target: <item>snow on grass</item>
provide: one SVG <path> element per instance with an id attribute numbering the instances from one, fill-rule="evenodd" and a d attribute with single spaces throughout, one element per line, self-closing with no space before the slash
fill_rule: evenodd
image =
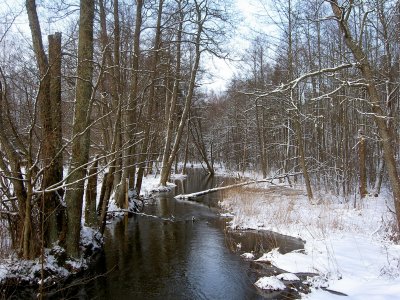
<path id="1" fill-rule="evenodd" d="M 276 278 L 281 280 L 288 281 L 298 281 L 300 280 L 298 276 L 292 273 L 282 273 L 278 275 L 277 274 Z"/>
<path id="2" fill-rule="evenodd" d="M 286 288 L 285 284 L 274 276 L 268 277 L 267 275 L 266 277 L 262 277 L 255 282 L 255 285 L 261 289 L 265 290 L 269 290 L 274 291 L 283 290 Z"/>
<path id="3" fill-rule="evenodd" d="M 88 268 L 88 263 L 90 259 L 91 255 L 101 250 L 103 240 L 98 231 L 88 227 L 83 227 L 81 233 L 81 250 L 85 255 L 77 259 L 68 257 L 64 248 L 56 244 L 50 249 L 44 249 L 43 264 L 40 257 L 33 260 L 19 260 L 16 256 L 12 256 L 8 259 L 2 259 L 0 266 L 0 283 L 3 284 L 9 282 L 23 282 L 35 285 L 42 283 L 42 267 L 43 269 L 44 279 L 43 283 L 48 283 L 61 281 L 66 279 L 70 276 Z"/>
<path id="4" fill-rule="evenodd" d="M 156 192 L 167 192 L 172 190 L 176 185 L 172 183 L 168 182 L 167 181 L 167 186 L 160 186 L 160 176 L 158 175 L 149 175 L 145 177 L 144 176 L 142 185 L 141 192 L 142 195 L 147 196 L 152 194 Z"/>
<path id="5" fill-rule="evenodd" d="M 247 229 L 270 230 L 283 234 L 301 238 L 306 241 L 304 253 L 297 251 L 281 255 L 277 248 L 265 254 L 257 261 L 266 261 L 281 269 L 291 273 L 304 272 L 316 273 L 320 275 L 309 279 L 309 283 L 312 287 L 312 293 L 303 297 L 310 299 L 338 299 L 343 296 L 335 295 L 317 288 L 326 286 L 331 290 L 349 295 L 348 299 L 400 299 L 400 246 L 390 240 L 394 221 L 394 215 L 389 209 L 393 204 L 390 196 L 368 197 L 354 207 L 338 198 L 327 195 L 321 195 L 312 202 L 308 201 L 303 190 L 277 186 L 269 186 L 265 184 L 258 184 L 244 189 L 225 192 L 224 199 L 220 204 L 226 210 L 233 214 L 230 226 L 235 229 Z"/>

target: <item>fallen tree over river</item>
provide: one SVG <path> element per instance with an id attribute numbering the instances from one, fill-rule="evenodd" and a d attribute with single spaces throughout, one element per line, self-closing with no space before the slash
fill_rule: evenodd
<path id="1" fill-rule="evenodd" d="M 226 186 L 218 187 L 209 189 L 202 191 L 197 192 L 188 194 L 181 194 L 174 197 L 177 199 L 190 199 L 198 197 L 207 194 L 219 191 L 243 186 L 251 184 L 261 183 L 268 182 L 273 183 L 271 182 L 275 179 L 282 179 L 287 178 L 291 176 L 295 176 L 303 174 L 302 172 L 295 172 L 297 173 L 284 174 L 258 180 L 254 180 L 243 182 L 238 183 Z"/>

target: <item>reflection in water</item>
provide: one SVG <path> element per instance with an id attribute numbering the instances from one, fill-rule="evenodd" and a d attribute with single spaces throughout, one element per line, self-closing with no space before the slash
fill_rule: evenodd
<path id="1" fill-rule="evenodd" d="M 210 194 L 197 199 L 200 203 L 177 200 L 173 198 L 173 194 L 189 193 L 217 186 L 222 182 L 220 177 L 205 177 L 199 169 L 189 173 L 188 180 L 178 181 L 175 193 L 168 193 L 158 196 L 154 202 L 145 208 L 147 213 L 167 218 L 175 217 L 174 222 L 140 216 L 124 219 L 109 226 L 106 233 L 105 254 L 96 266 L 96 273 L 107 275 L 98 277 L 80 290 L 80 298 L 95 299 L 263 299 L 253 285 L 257 276 L 249 269 L 249 263 L 242 260 L 239 256 L 229 250 L 229 244 L 234 243 L 231 238 L 224 233 L 224 222 L 217 214 L 218 193 Z"/>

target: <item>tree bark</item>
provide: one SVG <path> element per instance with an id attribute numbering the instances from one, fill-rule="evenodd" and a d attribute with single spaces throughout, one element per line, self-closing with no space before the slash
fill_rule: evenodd
<path id="1" fill-rule="evenodd" d="M 360 197 L 363 198 L 368 194 L 367 189 L 367 180 L 366 159 L 366 144 L 365 137 L 361 134 L 363 133 L 359 131 L 360 137 L 359 135 L 358 147 L 359 167 L 359 187 Z"/>
<path id="2" fill-rule="evenodd" d="M 145 168 L 147 164 L 146 162 L 148 155 L 148 148 L 150 141 L 150 133 L 154 102 L 156 101 L 155 88 L 156 81 L 158 72 L 157 71 L 157 66 L 159 59 L 159 51 L 161 47 L 161 22 L 164 0 L 159 0 L 158 12 L 156 30 L 154 43 L 153 56 L 151 77 L 149 97 L 147 103 L 147 109 L 145 119 L 144 139 L 142 143 L 141 152 L 139 156 L 139 167 L 137 175 L 136 187 L 136 191 L 139 196 L 141 190 L 144 173 Z"/>
<path id="3" fill-rule="evenodd" d="M 259 150 L 261 165 L 261 169 L 263 176 L 263 178 L 266 178 L 267 174 L 266 162 L 265 153 L 264 131 L 264 124 L 262 123 L 260 124 L 259 112 L 258 109 L 259 107 L 258 102 L 258 98 L 255 102 L 256 125 L 257 129 L 257 137 L 259 146 Z M 263 114 L 263 112 L 260 113 Z"/>
<path id="4" fill-rule="evenodd" d="M 49 35 L 49 53 L 50 65 L 44 50 L 41 34 L 40 24 L 37 13 L 35 0 L 27 0 L 26 5 L 28 16 L 29 24 L 31 31 L 34 50 L 40 74 L 40 83 L 38 96 L 40 116 L 42 125 L 42 167 L 44 168 L 42 184 L 42 191 L 62 180 L 62 158 L 60 150 L 62 146 L 61 123 L 61 34 Z M 61 228 L 58 218 L 60 205 L 60 192 L 42 193 L 42 198 L 44 211 L 41 212 L 41 222 L 44 222 L 44 245 L 49 246 L 58 239 L 58 233 Z"/>
<path id="5" fill-rule="evenodd" d="M 73 133 L 74 139 L 72 145 L 72 153 L 70 171 L 67 183 L 72 184 L 67 188 L 65 197 L 67 205 L 67 224 L 66 245 L 67 253 L 74 257 L 78 257 L 80 253 L 79 249 L 84 185 L 84 180 L 86 173 L 86 165 L 89 159 L 90 135 L 90 120 L 93 68 L 93 34 L 94 12 L 94 0 L 80 0 L 79 38 L 78 43 L 78 60 L 76 90 L 76 100 L 74 116 Z"/>
<path id="6" fill-rule="evenodd" d="M 136 3 L 136 13 L 135 28 L 133 40 L 132 74 L 131 86 L 128 105 L 125 117 L 126 123 L 126 132 L 124 136 L 125 143 L 127 146 L 125 151 L 125 155 L 123 159 L 123 168 L 119 186 L 116 192 L 116 202 L 119 207 L 123 207 L 127 195 L 125 195 L 126 191 L 134 186 L 135 182 L 135 173 L 136 169 L 135 164 L 136 160 L 135 156 L 136 152 L 137 106 L 139 74 L 140 38 L 142 23 L 142 16 L 143 0 L 138 0 Z"/>
<path id="7" fill-rule="evenodd" d="M 296 134 L 297 143 L 299 154 L 299 161 L 300 165 L 303 175 L 306 187 L 308 199 L 310 200 L 313 199 L 313 194 L 311 184 L 311 182 L 307 168 L 305 157 L 304 145 L 303 134 L 300 121 L 298 116 L 295 116 L 294 119 L 295 134 Z"/>
<path id="8" fill-rule="evenodd" d="M 182 37 L 183 19 L 184 15 L 181 7 L 181 3 L 179 0 L 178 5 L 178 9 L 180 18 L 179 21 L 179 26 L 177 34 L 176 65 L 175 77 L 170 107 L 168 108 L 167 119 L 167 128 L 164 149 L 162 160 L 162 163 L 160 179 L 160 185 L 165 186 L 169 176 L 171 169 L 172 164 L 168 164 L 171 159 L 175 159 L 175 156 L 171 157 L 170 149 L 171 147 L 173 132 L 173 118 L 175 113 L 178 96 L 178 92 L 180 83 L 181 61 L 181 45 Z M 186 120 L 183 121 L 186 122 Z"/>
<path id="9" fill-rule="evenodd" d="M 86 192 L 85 207 L 85 225 L 91 227 L 96 227 L 98 223 L 97 220 L 96 204 L 97 192 L 97 180 L 98 162 L 98 158 L 96 157 L 88 173 L 88 180 Z"/>

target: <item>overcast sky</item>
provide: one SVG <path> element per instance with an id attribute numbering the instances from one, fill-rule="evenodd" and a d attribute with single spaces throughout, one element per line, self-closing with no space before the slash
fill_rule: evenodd
<path id="1" fill-rule="evenodd" d="M 235 5 L 234 9 L 238 14 L 240 21 L 237 27 L 237 32 L 234 33 L 234 37 L 226 47 L 232 51 L 230 57 L 235 60 L 240 59 L 250 44 L 249 38 L 254 35 L 254 29 L 261 30 L 266 26 L 261 27 L 258 17 L 261 9 L 259 4 L 259 0 L 234 0 Z M 205 88 L 219 93 L 225 89 L 226 84 L 236 71 L 238 67 L 238 62 L 227 61 L 222 59 L 208 57 L 206 61 L 205 65 L 208 70 L 214 77 L 204 80 Z M 16 17 L 12 30 L 24 34 L 30 40 L 30 33 L 25 8 L 25 0 L 1 0 L 0 10 L 2 13 L 6 12 L 7 19 L 0 22 L 9 23 Z M 47 20 L 42 17 L 40 20 L 43 33 L 59 31 L 60 24 L 55 23 L 51 20 Z M 38 12 L 40 15 L 40 5 L 38 5 Z M 0 38 L 3 33 L 4 32 L 0 32 Z"/>

